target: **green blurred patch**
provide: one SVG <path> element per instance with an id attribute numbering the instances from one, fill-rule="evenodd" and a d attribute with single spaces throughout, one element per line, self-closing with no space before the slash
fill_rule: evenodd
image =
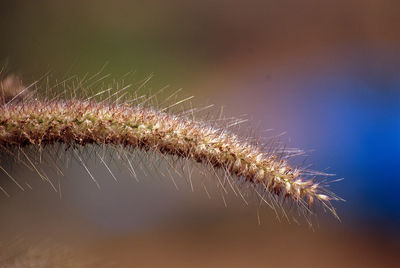
<path id="1" fill-rule="evenodd" d="M 109 63 L 104 72 L 117 77 L 131 71 L 135 71 L 135 77 L 140 80 L 150 74 L 155 74 L 157 78 L 151 84 L 156 87 L 160 87 L 172 81 L 179 81 L 178 85 L 190 79 L 192 75 L 200 72 L 207 64 L 207 59 L 196 54 L 191 49 L 185 34 L 180 34 L 179 25 L 183 23 L 173 18 L 176 9 L 162 11 L 163 7 L 134 3 L 117 3 L 113 4 L 100 1 L 95 4 L 90 1 L 73 1 L 69 3 L 61 1 L 16 1 L 12 3 L 2 3 L 0 11 L 0 26 L 3 42 L 0 42 L 0 60 L 7 61 L 8 71 L 19 73 L 34 79 L 49 71 L 57 78 L 61 79 L 69 75 L 75 74 L 81 76 L 87 73 L 96 73 L 105 63 Z"/>

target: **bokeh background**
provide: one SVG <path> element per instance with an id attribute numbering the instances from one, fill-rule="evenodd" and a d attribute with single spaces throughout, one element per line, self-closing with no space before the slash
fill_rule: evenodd
<path id="1" fill-rule="evenodd" d="M 52 249 L 57 242 L 70 247 L 74 253 L 60 258 L 58 264 L 75 259 L 83 267 L 88 258 L 102 259 L 98 266 L 111 263 L 115 267 L 225 267 L 398 267 L 400 243 L 400 6 L 397 1 L 378 0 L 290 1 L 125 1 L 121 0 L 19 1 L 0 1 L 0 58 L 8 72 L 18 74 L 26 81 L 33 81 L 49 71 L 55 80 L 74 75 L 94 74 L 107 62 L 104 73 L 118 78 L 130 71 L 135 71 L 135 79 L 142 79 L 150 74 L 155 74 L 147 87 L 152 90 L 168 85 L 173 89 L 184 88 L 184 95 L 194 95 L 196 105 L 213 103 L 230 116 L 247 115 L 257 130 L 273 129 L 274 133 L 287 132 L 283 138 L 288 145 L 310 151 L 306 160 L 317 170 L 325 170 L 345 180 L 332 185 L 332 190 L 345 199 L 345 203 L 335 204 L 343 222 L 338 222 L 331 216 L 321 215 L 318 227 L 313 231 L 306 226 L 278 222 L 271 211 L 260 211 L 262 225 L 258 225 L 256 206 L 247 206 L 233 197 L 226 208 L 217 194 L 210 201 L 199 185 L 193 194 L 184 182 L 178 191 L 169 180 L 146 176 L 138 184 L 121 170 L 119 184 L 93 163 L 91 167 L 102 186 L 99 191 L 80 165 L 73 164 L 66 170 L 62 198 L 40 179 L 32 180 L 32 190 L 20 192 L 1 174 L 1 185 L 11 193 L 11 198 L 1 197 L 0 220 L 3 248 L 10 248 L 8 242 L 17 237 L 28 247 L 40 245 L 45 260 L 62 253 Z M 19 249 L 3 258 L 10 260 L 31 254 Z M 33 175 L 24 171 L 10 170 L 17 177 L 25 178 Z"/>

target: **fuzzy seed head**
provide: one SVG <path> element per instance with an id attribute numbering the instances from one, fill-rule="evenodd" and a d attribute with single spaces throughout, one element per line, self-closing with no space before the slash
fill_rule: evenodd
<path id="1" fill-rule="evenodd" d="M 316 200 L 331 208 L 329 201 L 338 199 L 330 194 L 319 184 L 310 179 L 299 169 L 291 167 L 285 158 L 279 157 L 274 152 L 267 151 L 234 134 L 222 128 L 215 128 L 204 122 L 150 108 L 145 108 L 140 105 L 133 105 L 99 102 L 74 98 L 69 100 L 45 100 L 33 99 L 21 101 L 13 101 L 18 96 L 24 97 L 22 84 L 14 75 L 1 82 L 0 101 L 0 146 L 4 148 L 21 148 L 27 146 L 36 146 L 40 147 L 52 145 L 59 143 L 69 146 L 104 145 L 117 145 L 147 151 L 152 150 L 164 155 L 168 155 L 191 160 L 224 170 L 228 175 L 244 181 L 255 188 L 261 188 L 265 193 L 291 200 L 302 206 L 312 207 Z"/>

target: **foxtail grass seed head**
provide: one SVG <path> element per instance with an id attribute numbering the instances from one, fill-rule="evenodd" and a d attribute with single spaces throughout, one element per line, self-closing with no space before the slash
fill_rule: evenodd
<path id="1" fill-rule="evenodd" d="M 133 103 L 126 98 L 122 98 L 125 88 L 114 91 L 109 89 L 84 97 L 77 97 L 76 89 L 71 90 L 75 93 L 66 99 L 67 94 L 64 89 L 63 97 L 59 94 L 52 97 L 41 98 L 30 95 L 19 79 L 14 76 L 9 76 L 1 82 L 0 127 L 0 148 L 5 151 L 15 149 L 21 150 L 27 147 L 39 149 L 58 144 L 64 144 L 67 148 L 84 147 L 89 145 L 104 146 L 117 146 L 144 151 L 153 151 L 163 155 L 189 160 L 211 166 L 215 170 L 223 170 L 228 180 L 235 180 L 243 182 L 263 200 L 273 206 L 279 205 L 282 200 L 291 200 L 308 213 L 315 203 L 320 203 L 336 215 L 330 201 L 340 199 L 325 189 L 323 183 L 314 179 L 315 173 L 290 165 L 288 161 L 291 153 L 271 148 L 265 148 L 235 134 L 223 127 L 216 127 L 207 122 L 190 117 L 191 110 L 179 114 L 168 112 L 171 105 L 164 108 L 155 108 L 150 105 L 145 105 L 151 97 L 135 97 Z M 103 100 L 98 100 L 98 96 L 103 96 Z"/>

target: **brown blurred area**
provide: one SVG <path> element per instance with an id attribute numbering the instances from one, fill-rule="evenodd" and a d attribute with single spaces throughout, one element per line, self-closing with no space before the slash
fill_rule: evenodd
<path id="1" fill-rule="evenodd" d="M 117 72 L 135 68 L 140 73 L 154 72 L 162 78 L 169 76 L 178 81 L 181 87 L 183 82 L 188 89 L 209 92 L 205 79 L 213 83 L 219 78 L 226 83 L 219 86 L 229 87 L 226 82 L 235 83 L 260 70 L 271 69 L 277 72 L 288 64 L 309 64 L 314 61 L 328 60 L 334 61 L 335 55 L 356 47 L 359 51 L 374 49 L 391 50 L 400 48 L 400 38 L 398 33 L 400 7 L 398 1 L 383 0 L 315 1 L 300 1 L 292 0 L 279 3 L 272 1 L 158 1 L 85 1 L 16 1 L 2 2 L 2 16 L 0 23 L 4 41 L 0 45 L 1 58 L 8 58 L 11 69 L 42 74 L 50 69 L 62 72 L 69 69 L 76 62 L 75 70 L 85 72 L 101 67 L 107 60 L 112 63 Z"/>
<path id="2" fill-rule="evenodd" d="M 314 232 L 306 228 L 280 223 L 267 222 L 258 227 L 256 221 L 232 218 L 224 216 L 222 221 L 199 224 L 179 224 L 167 225 L 159 229 L 132 234 L 125 234 L 121 236 L 88 238 L 85 234 L 78 235 L 74 233 L 69 234 L 67 242 L 63 240 L 27 240 L 2 249 L 3 255 L 2 267 L 185 267 L 344 267 L 398 267 L 399 259 L 398 253 L 399 245 L 391 244 L 377 234 L 372 235 L 362 230 L 347 230 L 341 226 L 328 226 Z M 243 216 L 252 219 L 254 215 L 248 214 Z M 25 266 L 19 266 L 22 262 Z"/>
<path id="3" fill-rule="evenodd" d="M 124 1 L 40 0 L 36 1 L 0 1 L 0 60 L 7 62 L 7 72 L 21 75 L 26 85 L 50 70 L 59 81 L 76 73 L 81 76 L 95 73 L 107 62 L 111 62 L 105 71 L 119 77 L 132 69 L 137 70 L 138 79 L 152 72 L 157 76 L 151 87 L 159 88 L 169 82 L 173 88 L 185 87 L 185 95 L 195 95 L 201 105 L 206 98 L 217 106 L 224 105 L 227 114 L 237 116 L 245 112 L 257 120 L 270 123 L 279 129 L 287 130 L 292 123 L 285 121 L 285 116 L 302 123 L 306 118 L 296 118 L 296 107 L 291 110 L 277 96 L 290 85 L 294 88 L 286 93 L 295 97 L 297 78 L 340 63 L 346 64 L 358 55 L 385 55 L 366 63 L 387 72 L 382 66 L 390 65 L 392 70 L 400 66 L 392 63 L 393 55 L 400 55 L 400 2 L 387 0 L 287 1 Z M 122 173 L 120 183 L 114 183 L 102 166 L 91 164 L 90 169 L 101 182 L 101 190 L 91 183 L 85 170 L 75 163 L 66 172 L 63 182 L 62 198 L 32 173 L 13 168 L 8 169 L 14 177 L 28 181 L 33 188 L 20 193 L 5 174 L 0 173 L 0 183 L 12 196 L 0 198 L 0 267 L 252 267 L 400 267 L 400 233 L 398 228 L 350 220 L 344 216 L 341 223 L 322 215 L 315 229 L 277 221 L 273 212 L 264 206 L 259 226 L 255 206 L 247 206 L 233 198 L 226 209 L 218 196 L 209 201 L 199 185 L 193 194 L 188 186 L 176 191 L 169 181 L 160 183 L 159 177 L 148 177 L 134 184 Z M 260 90 L 252 87 L 252 79 L 262 79 L 267 85 Z M 338 214 L 342 215 L 340 208 L 352 203 L 340 204 Z"/>

